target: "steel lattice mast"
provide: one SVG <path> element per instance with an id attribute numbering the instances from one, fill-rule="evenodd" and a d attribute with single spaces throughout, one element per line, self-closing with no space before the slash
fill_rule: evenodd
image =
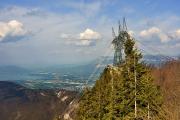
<path id="1" fill-rule="evenodd" d="M 124 43 L 128 36 L 126 22 L 125 18 L 123 18 L 123 22 L 122 26 L 119 20 L 119 22 L 118 35 L 116 36 L 114 29 L 113 27 L 112 30 L 113 39 L 112 43 L 114 47 L 115 53 L 114 51 L 114 56 L 113 65 L 118 66 L 122 64 L 123 62 L 123 53 Z"/>

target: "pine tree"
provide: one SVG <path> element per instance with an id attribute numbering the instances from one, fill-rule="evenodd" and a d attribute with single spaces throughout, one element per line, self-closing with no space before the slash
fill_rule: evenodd
<path id="1" fill-rule="evenodd" d="M 116 95 L 114 94 L 118 94 L 117 95 L 121 92 L 117 92 L 117 89 L 121 88 L 117 86 L 121 85 L 120 84 L 120 79 L 119 68 L 116 69 L 109 66 L 107 67 L 106 67 L 101 75 L 100 79 L 96 81 L 96 83 L 92 89 L 85 89 L 82 96 L 79 104 L 79 108 L 77 111 L 77 118 L 75 119 L 82 120 L 87 120 L 89 119 L 94 120 L 92 119 L 101 120 L 117 120 L 116 114 L 117 115 L 119 116 L 119 112 L 117 112 L 119 108 L 117 108 L 115 103 L 116 101 L 119 97 L 115 97 Z M 112 82 L 112 78 L 113 76 L 113 81 L 115 82 Z"/>
<path id="2" fill-rule="evenodd" d="M 134 47 L 135 43 L 134 39 L 133 39 L 127 34 L 127 38 L 124 44 L 125 59 L 123 64 L 118 67 L 114 67 L 110 66 L 106 67 L 100 77 L 96 82 L 93 88 L 85 89 L 82 96 L 79 104 L 79 108 L 77 114 L 77 120 L 136 120 L 157 119 L 155 120 L 161 119 L 165 119 L 163 111 L 161 108 L 162 102 L 162 96 L 160 92 L 160 88 L 157 87 L 154 83 L 150 73 L 150 69 L 142 62 L 141 57 L 142 59 L 142 54 Z"/>
<path id="3" fill-rule="evenodd" d="M 124 64 L 122 69 L 123 83 L 123 90 L 124 98 L 125 98 L 122 104 L 124 104 L 123 113 L 124 119 L 140 119 L 140 120 L 153 118 L 153 120 L 156 116 L 156 119 L 162 117 L 162 112 L 161 108 L 162 102 L 162 96 L 159 89 L 156 85 L 154 85 L 152 77 L 151 77 L 149 68 L 143 63 L 141 59 L 142 57 L 141 53 L 135 48 L 134 47 L 135 41 L 129 36 L 124 45 L 125 47 L 125 64 Z"/>

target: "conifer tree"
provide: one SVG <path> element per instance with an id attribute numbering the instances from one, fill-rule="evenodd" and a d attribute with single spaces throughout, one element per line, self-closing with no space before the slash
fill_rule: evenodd
<path id="1" fill-rule="evenodd" d="M 125 63 L 122 68 L 123 84 L 123 91 L 122 91 L 125 96 L 123 97 L 125 98 L 123 103 L 121 104 L 124 104 L 123 113 L 124 119 L 139 119 L 141 120 L 151 118 L 151 119 L 156 117 L 156 119 L 162 118 L 163 111 L 161 110 L 162 100 L 162 96 L 159 89 L 155 84 L 154 86 L 153 80 L 150 74 L 149 68 L 143 63 L 141 59 L 142 57 L 141 53 L 134 47 L 135 43 L 135 41 L 129 36 L 124 45 L 125 47 Z"/>
<path id="2" fill-rule="evenodd" d="M 162 96 L 159 88 L 155 85 L 151 76 L 149 68 L 142 62 L 141 57 L 142 59 L 142 54 L 134 47 L 135 43 L 134 39 L 133 39 L 127 34 L 125 43 L 124 44 L 124 48 L 125 58 L 124 62 L 121 66 L 115 67 L 110 66 L 106 67 L 100 77 L 96 82 L 93 88 L 84 90 L 82 97 L 79 104 L 79 108 L 77 114 L 77 120 L 136 120 L 157 119 L 155 120 L 161 119 L 165 119 L 163 111 L 161 108 L 162 102 Z"/>
<path id="3" fill-rule="evenodd" d="M 113 68 L 109 66 L 107 67 L 106 67 L 101 75 L 100 79 L 96 81 L 96 83 L 92 89 L 85 89 L 82 96 L 79 104 L 79 108 L 77 111 L 77 119 L 80 120 L 87 120 L 89 119 L 94 120 L 92 119 L 101 120 L 116 120 L 116 116 L 118 112 L 118 117 L 119 115 L 118 110 L 116 109 L 120 109 L 116 106 L 115 101 L 120 97 L 115 97 L 115 94 L 119 95 L 120 92 L 117 92 L 117 89 L 119 89 L 118 85 L 120 85 L 119 79 L 120 77 L 119 71 L 118 69 L 120 68 L 115 69 L 111 69 Z M 115 82 L 112 82 L 112 75 L 113 77 L 113 81 Z M 112 90 L 112 86 L 114 87 Z"/>

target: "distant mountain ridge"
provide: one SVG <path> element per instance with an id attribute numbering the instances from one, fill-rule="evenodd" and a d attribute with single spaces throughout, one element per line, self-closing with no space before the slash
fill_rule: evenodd
<path id="1" fill-rule="evenodd" d="M 103 56 L 89 63 L 84 64 L 80 65 L 60 65 L 33 69 L 24 68 L 16 66 L 0 66 L 0 80 L 6 81 L 8 80 L 15 81 L 26 87 L 38 89 L 37 88 L 45 89 L 50 88 L 50 89 L 54 88 L 71 89 L 77 89 L 81 88 L 83 84 L 85 84 L 88 80 L 88 84 L 90 85 L 94 84 L 94 82 L 99 76 L 102 71 L 108 64 L 112 64 L 113 62 L 113 57 L 111 57 Z M 161 63 L 174 59 L 178 59 L 178 57 L 174 57 L 159 55 L 144 55 L 143 60 L 145 63 L 150 64 L 157 66 L 161 65 Z"/>

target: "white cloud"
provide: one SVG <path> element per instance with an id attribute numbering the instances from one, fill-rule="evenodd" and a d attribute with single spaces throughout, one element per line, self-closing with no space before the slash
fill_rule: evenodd
<path id="1" fill-rule="evenodd" d="M 162 30 L 157 27 L 152 27 L 146 30 L 142 30 L 140 33 L 140 37 L 147 39 L 150 39 L 155 37 L 159 38 L 161 42 L 168 42 L 170 40 L 168 35 L 166 33 L 162 32 Z"/>
<path id="2" fill-rule="evenodd" d="M 26 31 L 24 30 L 23 25 L 21 22 L 14 20 L 12 20 L 6 23 L 7 22 L 0 22 L 0 41 L 1 41 L 5 40 L 3 39 L 9 36 L 14 37 L 25 35 Z"/>
<path id="3" fill-rule="evenodd" d="M 80 33 L 79 36 L 80 41 L 76 43 L 78 44 L 75 45 L 87 46 L 94 45 L 96 42 L 97 39 L 98 41 L 101 37 L 100 33 L 97 32 L 92 30 L 92 29 L 87 28 L 84 32 Z"/>
<path id="4" fill-rule="evenodd" d="M 80 33 L 79 37 L 80 35 L 80 39 L 91 40 L 97 40 L 101 38 L 101 35 L 99 33 L 92 30 L 88 28 L 84 31 L 85 32 Z"/>
<path id="5" fill-rule="evenodd" d="M 149 37 L 155 34 L 158 34 L 162 31 L 160 29 L 156 27 L 151 27 L 153 28 L 150 28 L 146 30 L 144 30 L 140 32 L 140 36 L 145 37 Z"/>
<path id="6" fill-rule="evenodd" d="M 88 46 L 95 45 L 97 41 L 97 40 L 101 39 L 101 37 L 100 33 L 94 31 L 94 30 L 87 28 L 85 31 L 75 35 L 62 33 L 60 36 L 62 39 L 66 39 L 66 44 L 80 46 Z"/>
<path id="7" fill-rule="evenodd" d="M 180 39 L 180 29 L 178 29 L 175 31 L 175 35 L 177 39 Z"/>

